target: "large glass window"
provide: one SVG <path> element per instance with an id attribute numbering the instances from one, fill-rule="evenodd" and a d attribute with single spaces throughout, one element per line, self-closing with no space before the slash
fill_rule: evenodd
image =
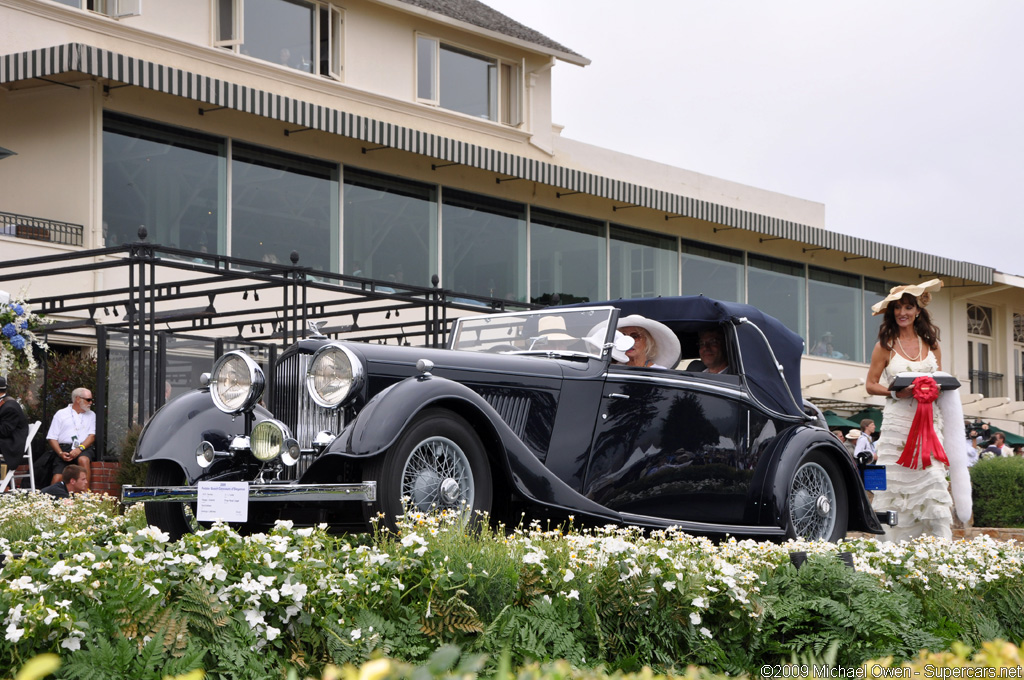
<path id="1" fill-rule="evenodd" d="M 453 111 L 510 125 L 518 125 L 521 121 L 521 82 L 519 65 L 441 42 L 432 38 L 417 35 L 417 99 Z"/>
<path id="2" fill-rule="evenodd" d="M 442 205 L 442 231 L 443 287 L 458 293 L 467 293 L 518 301 L 526 301 L 526 210 L 524 205 L 455 190 L 444 189 Z"/>
<path id="3" fill-rule="evenodd" d="M 533 209 L 531 213 L 531 302 L 548 305 L 556 292 L 563 304 L 604 299 L 606 287 L 604 223 L 545 210 Z"/>
<path id="4" fill-rule="evenodd" d="M 892 286 L 885 281 L 868 278 L 864 278 L 864 287 L 863 317 L 865 321 L 865 338 L 866 354 L 865 361 L 869 361 L 871 353 L 877 340 L 882 319 L 882 315 L 874 315 L 871 307 L 884 299 Z"/>
<path id="5" fill-rule="evenodd" d="M 971 381 L 971 392 L 981 394 L 987 397 L 1002 396 L 1003 392 L 1002 384 L 1003 374 L 994 372 L 991 363 L 991 352 L 993 329 L 993 311 L 991 307 L 968 303 L 967 307 L 968 337 L 968 368 Z"/>
<path id="6" fill-rule="evenodd" d="M 751 305 L 776 318 L 786 326 L 806 339 L 805 311 L 806 307 L 805 293 L 806 283 L 803 265 L 762 256 L 748 255 L 748 300 Z"/>
<path id="7" fill-rule="evenodd" d="M 734 250 L 683 240 L 681 246 L 682 295 L 702 295 L 723 301 L 744 302 L 744 257 L 742 252 Z"/>
<path id="8" fill-rule="evenodd" d="M 117 245 L 137 241 L 139 226 L 147 227 L 149 242 L 169 246 L 214 253 L 227 253 L 222 236 L 225 224 L 226 168 L 225 144 L 221 139 L 177 128 L 159 125 L 107 112 L 104 118 L 103 149 L 103 229 L 105 245 Z"/>
<path id="9" fill-rule="evenodd" d="M 338 174 L 337 165 L 271 151 L 237 142 L 233 148 L 232 171 L 232 256 L 271 263 L 289 264 L 292 250 L 299 252 L 301 265 L 327 271 L 337 271 L 339 245 L 337 237 Z"/>
<path id="10" fill-rule="evenodd" d="M 821 357 L 859 361 L 864 361 L 864 331 L 861 310 L 861 286 L 860 277 L 839 272 L 811 267 L 808 273 L 808 282 L 810 354 Z"/>
<path id="11" fill-rule="evenodd" d="M 1014 312 L 1013 317 L 1013 331 L 1014 353 L 1015 375 L 1015 400 L 1020 401 L 1024 401 L 1024 314 L 1018 312 Z"/>
<path id="12" fill-rule="evenodd" d="M 344 236 L 345 252 L 344 273 L 426 287 L 431 285 L 430 278 L 436 272 L 437 252 L 437 199 L 435 186 L 346 167 L 344 181 Z"/>
<path id="13" fill-rule="evenodd" d="M 303 0 L 217 0 L 216 44 L 255 58 L 293 68 L 300 71 L 338 78 L 341 72 L 343 19 L 340 10 L 332 6 Z"/>
<path id="14" fill-rule="evenodd" d="M 609 278 L 611 299 L 665 296 L 677 295 L 678 284 L 677 239 L 618 226 L 610 226 L 609 255 L 610 267 Z"/>

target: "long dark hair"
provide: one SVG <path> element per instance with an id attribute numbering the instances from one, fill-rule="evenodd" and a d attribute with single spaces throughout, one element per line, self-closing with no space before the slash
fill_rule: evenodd
<path id="1" fill-rule="evenodd" d="M 882 322 L 879 329 L 878 340 L 882 348 L 888 351 L 892 351 L 894 343 L 899 333 L 899 328 L 896 322 L 894 310 L 897 304 L 910 303 L 917 307 L 919 313 L 914 322 L 914 329 L 931 350 L 937 349 L 940 336 L 939 328 L 932 323 L 927 309 L 920 304 L 917 298 L 909 293 L 904 293 L 899 300 L 891 301 L 887 306 L 884 313 Z"/>

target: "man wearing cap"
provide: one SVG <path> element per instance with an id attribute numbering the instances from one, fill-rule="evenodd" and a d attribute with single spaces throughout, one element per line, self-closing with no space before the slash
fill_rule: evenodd
<path id="1" fill-rule="evenodd" d="M 28 420 L 20 404 L 14 399 L 7 395 L 7 380 L 6 376 L 0 376 L 0 457 L 10 470 L 19 466 L 23 461 L 28 431 Z"/>
<path id="2" fill-rule="evenodd" d="M 72 393 L 72 403 L 55 414 L 47 434 L 48 444 L 52 450 L 50 463 L 52 476 L 51 485 L 59 482 L 65 466 L 74 463 L 85 469 L 88 481 L 91 482 L 91 461 L 93 456 L 96 427 L 96 416 L 92 410 L 93 398 L 92 392 L 88 388 L 78 387 Z"/>

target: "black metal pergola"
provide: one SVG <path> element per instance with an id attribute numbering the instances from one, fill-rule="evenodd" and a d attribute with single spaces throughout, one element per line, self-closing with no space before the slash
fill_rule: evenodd
<path id="1" fill-rule="evenodd" d="M 298 252 L 292 252 L 289 264 L 261 262 L 147 243 L 145 228 L 140 228 L 137 243 L 0 262 L 0 287 L 27 288 L 34 311 L 53 321 L 42 330 L 51 343 L 97 346 L 97 450 L 110 453 L 118 436 L 134 423 L 143 423 L 166 399 L 164 384 L 184 388 L 197 387 L 196 364 L 208 369 L 213 359 L 229 349 L 244 348 L 269 369 L 279 351 L 307 335 L 309 321 L 318 321 L 322 335 L 345 340 L 439 347 L 445 345 L 453 318 L 464 314 L 530 308 L 534 305 L 449 291 L 439 288 L 436 274 L 428 288 L 316 270 L 301 266 Z M 80 285 L 80 276 L 93 276 L 92 285 Z M 267 370 L 268 390 L 274 390 L 272 371 Z M 44 398 L 48 388 L 44 362 Z M 40 288 L 46 291 L 40 296 L 31 292 Z"/>

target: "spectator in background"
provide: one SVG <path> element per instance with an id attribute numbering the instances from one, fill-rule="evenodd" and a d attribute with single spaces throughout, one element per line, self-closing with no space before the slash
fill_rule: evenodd
<path id="1" fill-rule="evenodd" d="M 1001 432 L 995 432 L 992 436 L 992 444 L 997 447 L 999 451 L 998 455 L 1002 457 L 1013 457 L 1013 451 L 1005 442 L 1005 435 Z"/>
<path id="2" fill-rule="evenodd" d="M 856 428 L 852 428 L 846 432 L 846 440 L 844 444 L 852 457 L 856 460 L 856 453 L 859 442 L 863 438 L 862 431 Z"/>
<path id="3" fill-rule="evenodd" d="M 19 466 L 23 462 L 28 431 L 28 420 L 21 405 L 14 399 L 7 395 L 7 380 L 5 376 L 0 376 L 0 461 L 4 462 L 10 470 Z"/>
<path id="4" fill-rule="evenodd" d="M 871 457 L 869 464 L 874 464 L 877 460 L 877 454 L 875 448 L 875 444 L 872 436 L 876 427 L 873 419 L 867 418 L 861 421 L 861 435 L 858 439 L 855 448 L 854 455 L 855 459 L 860 460 L 859 454 L 863 451 L 869 452 Z"/>
<path id="5" fill-rule="evenodd" d="M 65 466 L 75 463 L 85 469 L 87 481 L 91 481 L 91 462 L 95 455 L 94 447 L 96 427 L 96 416 L 92 410 L 93 398 L 92 392 L 88 388 L 78 387 L 72 393 L 72 403 L 55 413 L 46 437 L 51 450 L 49 460 L 44 463 L 49 466 L 51 473 L 51 485 L 59 482 Z"/>
<path id="6" fill-rule="evenodd" d="M 77 465 L 69 464 L 64 469 L 62 473 L 62 480 L 51 485 L 41 489 L 41 493 L 47 494 L 59 498 L 69 498 L 71 493 L 78 493 L 88 490 L 88 479 L 85 469 Z"/>
<path id="7" fill-rule="evenodd" d="M 845 436 L 841 429 L 835 429 L 830 432 L 840 441 L 838 442 L 845 444 Z"/>

